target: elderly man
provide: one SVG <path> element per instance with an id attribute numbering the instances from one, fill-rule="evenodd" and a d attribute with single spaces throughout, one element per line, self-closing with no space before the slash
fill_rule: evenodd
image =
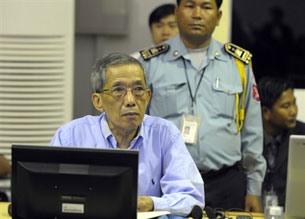
<path id="1" fill-rule="evenodd" d="M 92 95 L 92 101 L 96 109 L 104 113 L 99 116 L 87 116 L 70 122 L 66 124 L 57 131 L 50 145 L 63 146 L 126 149 L 134 149 L 139 150 L 138 203 L 138 211 L 166 210 L 174 214 L 174 218 L 180 218 L 189 214 L 195 205 L 204 208 L 204 199 L 203 182 L 194 162 L 191 157 L 184 143 L 180 132 L 172 123 L 160 118 L 145 115 L 145 111 L 151 96 L 151 90 L 146 87 L 145 76 L 145 70 L 139 61 L 127 55 L 118 53 L 113 53 L 98 61 L 91 76 L 92 85 L 95 92 Z M 172 214 L 169 218 L 173 218 Z"/>

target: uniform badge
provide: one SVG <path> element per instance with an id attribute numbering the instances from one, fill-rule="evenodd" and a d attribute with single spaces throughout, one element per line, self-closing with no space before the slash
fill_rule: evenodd
<path id="1" fill-rule="evenodd" d="M 161 44 L 161 45 L 145 50 L 141 50 L 140 53 L 143 59 L 146 61 L 165 52 L 168 51 L 169 47 L 169 45 L 167 44 Z"/>
<path id="2" fill-rule="evenodd" d="M 242 61 L 247 64 L 249 64 L 251 60 L 252 56 L 252 54 L 248 51 L 232 43 L 227 43 L 223 46 L 225 46 L 225 51 L 233 56 L 238 59 Z"/>
<path id="3" fill-rule="evenodd" d="M 257 85 L 253 84 L 253 97 L 258 103 L 260 100 L 260 99 L 258 91 Z"/>

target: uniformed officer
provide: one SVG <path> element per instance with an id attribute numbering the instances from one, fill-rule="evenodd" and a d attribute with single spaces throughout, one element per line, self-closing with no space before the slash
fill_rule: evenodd
<path id="1" fill-rule="evenodd" d="M 152 91 L 152 97 L 148 109 L 150 115 L 160 116 L 171 121 L 182 130 L 189 126 L 189 132 L 183 136 L 189 150 L 198 167 L 205 182 L 206 205 L 216 208 L 222 208 L 227 210 L 233 208 L 243 208 L 247 211 L 262 211 L 259 198 L 266 167 L 266 163 L 262 155 L 262 127 L 260 103 L 255 80 L 250 64 L 251 53 L 232 44 L 226 44 L 225 46 L 211 37 L 215 27 L 219 24 L 222 14 L 220 7 L 223 0 L 177 0 L 177 5 L 175 11 L 179 32 L 177 36 L 156 47 L 141 51 L 140 59 L 148 71 L 148 84 Z"/>

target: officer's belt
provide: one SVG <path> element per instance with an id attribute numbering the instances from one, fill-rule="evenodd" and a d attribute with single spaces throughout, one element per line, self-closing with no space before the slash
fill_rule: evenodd
<path id="1" fill-rule="evenodd" d="M 200 170 L 201 177 L 202 175 L 203 180 L 206 179 L 213 178 L 224 174 L 231 170 L 235 169 L 237 170 L 241 170 L 242 168 L 240 161 L 239 161 L 234 164 L 235 165 L 229 166 L 223 166 L 221 169 L 217 170 L 201 171 Z"/>

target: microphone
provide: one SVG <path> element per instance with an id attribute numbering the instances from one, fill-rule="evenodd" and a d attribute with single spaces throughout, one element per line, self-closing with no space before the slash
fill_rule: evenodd
<path id="1" fill-rule="evenodd" d="M 192 217 L 194 219 L 202 219 L 203 213 L 202 214 L 202 209 L 197 205 L 195 205 L 192 209 L 190 215 L 189 213 L 188 217 Z"/>
<path id="2" fill-rule="evenodd" d="M 211 219 L 216 219 L 219 215 L 220 219 L 225 219 L 225 215 L 223 213 L 219 212 L 218 212 L 214 209 L 208 206 L 205 206 L 205 209 L 204 209 L 208 218 Z"/>
<path id="3" fill-rule="evenodd" d="M 205 206 L 204 210 L 205 210 L 206 213 L 208 218 L 211 219 L 216 219 L 216 211 L 210 207 L 209 206 Z"/>

